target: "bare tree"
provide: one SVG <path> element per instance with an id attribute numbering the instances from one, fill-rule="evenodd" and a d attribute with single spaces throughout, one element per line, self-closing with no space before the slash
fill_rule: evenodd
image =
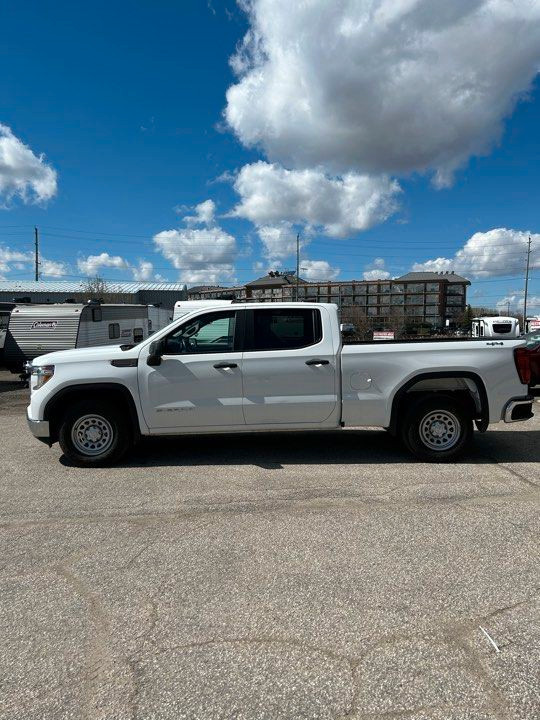
<path id="1" fill-rule="evenodd" d="M 89 278 L 84 285 L 84 291 L 88 296 L 89 299 L 95 299 L 104 301 L 110 292 L 106 282 L 97 275 L 93 278 Z"/>

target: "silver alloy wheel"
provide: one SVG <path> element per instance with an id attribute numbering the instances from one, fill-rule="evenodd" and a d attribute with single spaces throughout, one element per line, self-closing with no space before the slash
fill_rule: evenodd
<path id="1" fill-rule="evenodd" d="M 114 439 L 114 433 L 112 425 L 107 419 L 102 416 L 94 414 L 89 414 L 81 417 L 73 424 L 71 435 L 72 442 L 79 453 L 89 456 L 94 456 L 101 455 L 109 449 Z"/>
<path id="2" fill-rule="evenodd" d="M 422 419 L 419 426 L 419 431 L 420 437 L 424 445 L 430 449 L 438 451 L 445 451 L 455 446 L 459 440 L 461 432 L 461 426 L 459 420 L 454 414 L 447 410 L 434 410 L 425 415 Z"/>

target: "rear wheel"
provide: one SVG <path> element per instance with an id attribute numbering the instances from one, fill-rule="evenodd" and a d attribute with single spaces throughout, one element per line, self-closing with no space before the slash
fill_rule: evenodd
<path id="1" fill-rule="evenodd" d="M 408 450 L 421 460 L 432 462 L 450 462 L 456 459 L 466 451 L 472 440 L 473 432 L 472 418 L 467 408 L 450 396 L 444 395 L 437 395 L 419 400 L 404 417 L 401 426 L 401 436 Z"/>
<path id="2" fill-rule="evenodd" d="M 125 419 L 117 410 L 108 404 L 88 401 L 80 403 L 68 410 L 61 423 L 59 431 L 59 444 L 64 454 L 75 464 L 81 466 L 97 466 L 110 464 L 120 459 L 128 449 L 130 445 L 131 435 Z"/>

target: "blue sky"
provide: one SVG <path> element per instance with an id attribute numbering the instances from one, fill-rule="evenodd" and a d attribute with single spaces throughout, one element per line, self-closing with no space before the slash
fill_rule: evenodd
<path id="1" fill-rule="evenodd" d="M 317 24 L 292 52 L 287 44 L 287 2 L 256 0 L 250 16 L 232 0 L 161 2 L 28 3 L 4 5 L 0 26 L 0 125 L 4 126 L 4 166 L 0 144 L 0 273 L 5 278 L 32 279 L 29 257 L 35 224 L 40 228 L 44 276 L 74 278 L 96 273 L 109 279 L 154 278 L 226 284 L 247 281 L 273 267 L 294 267 L 294 235 L 301 232 L 303 275 L 315 279 L 395 276 L 432 260 L 425 268 L 460 270 L 474 281 L 470 296 L 474 305 L 493 306 L 507 296 L 516 310 L 523 284 L 526 233 L 533 232 L 532 294 L 540 304 L 539 182 L 540 178 L 540 94 L 535 74 L 540 66 L 538 17 L 527 18 L 529 51 L 505 63 L 513 68 L 493 93 L 471 99 L 475 114 L 459 108 L 445 112 L 454 87 L 444 87 L 448 73 L 435 74 L 421 99 L 407 111 L 407 77 L 397 78 L 393 66 L 385 70 L 384 82 L 393 81 L 404 99 L 381 121 L 369 115 L 366 97 L 376 106 L 365 76 L 358 87 L 346 53 L 356 53 L 362 37 L 343 49 L 347 87 L 340 95 L 340 64 L 317 67 L 318 49 L 329 39 L 341 6 L 340 29 L 349 21 L 345 4 L 337 0 L 332 22 Z M 513 30 L 497 17 L 489 29 L 502 46 L 477 82 L 496 84 Z M 444 33 L 460 33 L 466 48 L 476 18 L 463 16 L 437 29 L 436 42 L 442 62 L 457 64 L 447 53 Z M 251 47 L 236 56 L 236 76 L 228 62 L 250 27 L 266 45 L 266 61 Z M 278 44 L 294 54 L 284 72 L 292 87 L 285 92 Z M 407 50 L 410 34 L 394 35 L 396 52 Z M 251 91 L 248 80 L 263 62 L 259 88 Z M 421 21 L 409 12 L 398 27 Z M 464 256 L 456 264 L 454 255 L 472 238 Z M 317 16 L 319 0 L 313 0 L 308 23 Z M 236 97 L 225 97 L 231 85 L 240 88 Z M 306 16 L 288 18 L 306 27 Z M 366 204 L 361 220 L 353 207 Z M 23 157 L 21 142 L 34 159 Z M 314 97 L 325 106 L 313 109 Z"/>

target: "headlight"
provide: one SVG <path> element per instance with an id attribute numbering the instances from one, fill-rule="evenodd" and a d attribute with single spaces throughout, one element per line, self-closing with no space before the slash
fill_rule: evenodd
<path id="1" fill-rule="evenodd" d="M 55 367 L 53 364 L 48 366 L 32 366 L 31 370 L 32 382 L 32 390 L 36 390 L 42 387 L 54 374 Z"/>

